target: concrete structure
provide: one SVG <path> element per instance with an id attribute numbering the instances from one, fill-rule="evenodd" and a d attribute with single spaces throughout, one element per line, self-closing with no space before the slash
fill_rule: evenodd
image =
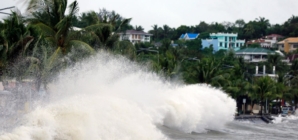
<path id="1" fill-rule="evenodd" d="M 272 54 L 272 55 L 276 53 L 276 52 L 263 48 L 245 48 L 241 50 L 239 50 L 235 52 L 236 56 L 241 57 L 243 57 L 245 61 L 252 62 L 260 62 L 267 61 L 268 54 Z"/>
<path id="2" fill-rule="evenodd" d="M 196 39 L 199 35 L 199 33 L 185 33 L 187 34 L 182 34 L 179 39 L 180 40 L 191 40 Z"/>
<path id="3" fill-rule="evenodd" d="M 284 36 L 277 34 L 272 34 L 265 36 L 264 39 L 276 40 L 277 41 L 284 38 Z"/>
<path id="4" fill-rule="evenodd" d="M 202 39 L 202 46 L 203 48 L 212 46 L 215 52 L 216 51 L 221 50 L 225 50 L 232 49 L 236 51 L 241 49 L 239 48 L 242 46 L 244 46 L 245 42 L 245 40 L 239 40 L 237 39 L 238 35 L 237 33 L 211 33 L 210 35 L 210 39 Z"/>
<path id="5" fill-rule="evenodd" d="M 275 43 L 276 43 L 276 40 L 262 39 L 257 39 L 253 40 L 247 41 L 247 46 L 254 44 L 258 44 L 263 48 L 273 48 Z"/>
<path id="6" fill-rule="evenodd" d="M 289 37 L 291 38 L 287 38 L 282 41 L 278 42 L 277 45 L 279 49 L 279 50 L 284 51 L 286 53 L 292 52 L 293 51 L 297 49 L 298 47 L 298 37 Z"/>
<path id="7" fill-rule="evenodd" d="M 271 48 L 275 47 L 275 45 L 278 41 L 278 40 L 283 38 L 283 36 L 276 34 L 270 34 L 272 35 L 268 35 L 263 38 L 251 40 L 246 42 L 247 45 L 255 44 L 259 44 L 261 47 L 266 48 Z"/>
<path id="8" fill-rule="evenodd" d="M 143 31 L 129 30 L 125 31 L 127 32 L 121 33 L 117 33 L 121 36 L 119 37 L 120 41 L 124 40 L 128 40 L 132 43 L 134 44 L 135 43 L 139 43 L 150 42 L 150 36 L 151 38 L 152 34 L 147 33 Z"/>

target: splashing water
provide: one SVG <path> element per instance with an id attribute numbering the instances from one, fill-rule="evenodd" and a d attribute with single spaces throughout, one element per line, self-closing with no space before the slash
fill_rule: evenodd
<path id="1" fill-rule="evenodd" d="M 149 140 L 168 139 L 157 126 L 160 125 L 186 133 L 196 132 L 201 133 L 209 129 L 216 130 L 222 129 L 226 123 L 233 120 L 236 107 L 235 101 L 219 90 L 206 85 L 186 85 L 168 81 L 138 65 L 119 56 L 114 56 L 101 52 L 96 56 L 68 69 L 59 75 L 56 81 L 49 85 L 49 104 L 38 106 L 31 112 L 22 119 L 22 125 L 18 126 L 10 133 L 5 133 L 0 136 L 1 140 L 83 140 L 91 139 L 104 140 L 111 140 L 115 139 L 128 140 Z"/>
<path id="2" fill-rule="evenodd" d="M 286 116 L 279 115 L 275 117 L 272 118 L 274 118 L 273 123 L 277 124 L 280 123 L 286 123 L 292 120 L 298 120 L 298 116 L 297 112 L 298 110 L 296 110 L 294 114 L 290 115 L 284 115 Z"/>

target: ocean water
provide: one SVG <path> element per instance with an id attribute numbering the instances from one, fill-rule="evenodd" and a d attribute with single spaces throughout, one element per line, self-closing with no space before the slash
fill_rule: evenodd
<path id="1" fill-rule="evenodd" d="M 247 121 L 234 121 L 230 122 L 225 125 L 224 129 L 213 131 L 215 130 L 210 130 L 205 133 L 182 133 L 178 131 L 174 131 L 171 129 L 165 127 L 161 127 L 161 130 L 163 130 L 163 133 L 167 135 L 170 139 L 175 140 L 202 140 L 200 139 L 209 140 L 298 140 L 298 133 L 297 135 L 298 128 L 297 124 L 298 122 L 298 117 L 294 115 L 295 116 L 283 117 L 277 117 L 273 124 L 267 124 L 263 122 L 254 123 Z"/>
<path id="2" fill-rule="evenodd" d="M 16 113 L 10 117 L 2 117 L 0 130 L 0 140 L 165 140 L 220 139 L 298 139 L 296 133 L 298 128 L 296 116 L 285 118 L 277 117 L 274 124 L 270 124 L 243 122 L 239 122 L 233 121 L 236 108 L 236 102 L 225 93 L 218 89 L 203 84 L 199 85 L 186 85 L 179 81 L 169 81 L 154 73 L 144 67 L 130 61 L 120 56 L 114 56 L 101 51 L 99 54 L 60 73 L 56 80 L 49 84 L 47 91 L 46 99 L 41 102 L 36 101 L 29 112 L 25 114 Z"/>

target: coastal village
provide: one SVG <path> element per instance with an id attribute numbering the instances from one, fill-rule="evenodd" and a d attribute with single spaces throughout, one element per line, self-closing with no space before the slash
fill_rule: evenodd
<path id="1" fill-rule="evenodd" d="M 209 84 L 224 91 L 237 102 L 237 109 L 235 114 L 289 114 L 294 112 L 298 104 L 298 31 L 298 16 L 292 16 L 282 24 L 270 24 L 268 19 L 263 16 L 247 22 L 240 19 L 233 23 L 206 23 L 202 21 L 198 25 L 190 26 L 182 25 L 176 28 L 172 28 L 167 25 L 159 26 L 155 25 L 146 33 L 141 25 L 134 26 L 129 23 L 130 19 L 124 18 L 112 11 L 103 9 L 99 12 L 89 12 L 76 15 L 66 15 L 51 18 L 63 19 L 68 16 L 71 20 L 62 27 L 58 26 L 59 20 L 55 23 L 44 21 L 42 13 L 34 15 L 35 23 L 21 17 L 17 12 L 12 12 L 7 18 L 0 22 L 0 51 L 1 55 L 0 64 L 0 115 L 9 115 L 11 110 L 16 110 L 20 112 L 28 112 L 32 106 L 32 100 L 46 96 L 47 84 L 52 81 L 55 74 L 97 51 L 102 50 L 108 51 L 116 55 L 122 55 L 133 61 L 141 63 L 150 62 L 152 71 L 158 73 L 169 80 L 179 79 L 188 84 Z M 73 49 L 75 43 L 84 45 L 78 50 Z M 48 54 L 48 58 L 40 55 L 36 52 Z M 44 26 L 52 28 L 50 33 Z M 46 46 L 50 44 L 54 47 Z"/>

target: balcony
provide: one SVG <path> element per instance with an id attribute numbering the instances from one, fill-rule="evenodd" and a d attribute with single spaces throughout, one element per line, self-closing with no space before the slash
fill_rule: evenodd
<path id="1" fill-rule="evenodd" d="M 122 37 L 122 40 L 129 40 L 129 37 Z"/>
<path id="2" fill-rule="evenodd" d="M 145 42 L 146 41 L 150 41 L 150 37 L 144 37 Z"/>
<path id="3" fill-rule="evenodd" d="M 250 59 L 249 62 L 264 62 L 268 60 L 264 58 L 263 59 L 259 58 L 252 58 L 254 59 Z"/>

